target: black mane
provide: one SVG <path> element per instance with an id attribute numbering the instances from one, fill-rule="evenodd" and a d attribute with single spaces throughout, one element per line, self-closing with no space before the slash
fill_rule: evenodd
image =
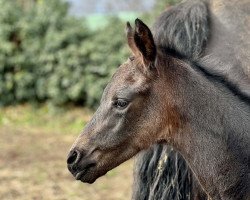
<path id="1" fill-rule="evenodd" d="M 155 42 L 157 46 L 165 47 L 173 51 L 178 52 L 178 54 L 191 59 L 195 59 L 200 57 L 206 44 L 210 34 L 209 12 L 209 8 L 207 3 L 203 1 L 197 0 L 192 1 L 187 1 L 182 3 L 177 6 L 171 8 L 160 15 L 153 27 L 154 36 Z"/>

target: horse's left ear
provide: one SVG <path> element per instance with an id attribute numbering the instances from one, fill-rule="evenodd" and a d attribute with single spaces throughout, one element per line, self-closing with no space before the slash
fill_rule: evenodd
<path id="1" fill-rule="evenodd" d="M 154 41 L 153 36 L 150 30 L 147 26 L 147 25 L 143 23 L 140 19 L 136 19 L 135 22 L 135 27 L 134 40 L 137 47 L 142 55 L 144 63 L 147 66 L 151 66 L 152 62 L 153 64 L 156 58 L 156 47 Z"/>

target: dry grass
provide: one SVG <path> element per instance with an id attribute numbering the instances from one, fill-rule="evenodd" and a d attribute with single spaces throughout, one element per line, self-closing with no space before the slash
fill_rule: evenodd
<path id="1" fill-rule="evenodd" d="M 132 182 L 132 160 L 128 161 L 117 168 L 111 171 L 105 176 L 97 180 L 94 184 L 90 185 L 75 181 L 68 171 L 66 165 L 66 156 L 71 145 L 82 128 L 91 115 L 89 111 L 77 109 L 52 114 L 48 113 L 47 107 L 37 109 L 27 106 L 18 106 L 20 107 L 10 108 L 0 110 L 0 199 L 3 200 L 69 200 L 121 200 L 130 199 Z"/>

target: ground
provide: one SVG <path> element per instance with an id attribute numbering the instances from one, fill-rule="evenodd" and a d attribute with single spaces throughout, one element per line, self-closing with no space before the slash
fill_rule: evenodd
<path id="1" fill-rule="evenodd" d="M 49 106 L 44 106 L 40 108 L 28 106 L 9 107 L 0 110 L 0 199 L 3 200 L 90 200 L 125 200 L 130 199 L 131 195 L 132 181 L 132 167 L 133 161 L 131 160 L 111 171 L 105 176 L 99 179 L 93 184 L 84 184 L 74 179 L 68 171 L 66 165 L 66 157 L 69 149 L 75 139 L 90 117 L 92 113 L 85 109 L 75 108 L 65 111 L 50 111 Z"/>

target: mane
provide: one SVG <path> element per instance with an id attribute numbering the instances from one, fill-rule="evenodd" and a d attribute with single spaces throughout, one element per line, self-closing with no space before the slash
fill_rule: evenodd
<path id="1" fill-rule="evenodd" d="M 133 194 L 133 199 L 137 200 L 156 199 L 154 200 L 163 199 L 177 199 L 178 196 L 182 196 L 182 199 L 188 199 L 188 197 L 192 192 L 192 178 L 188 167 L 184 159 L 179 159 L 179 155 L 170 147 L 165 145 L 156 145 L 148 150 L 139 154 L 136 162 L 139 164 L 140 168 L 136 168 L 135 174 L 135 178 L 134 187 L 138 192 Z M 142 171 L 147 172 L 147 174 L 139 173 Z M 145 164 L 141 165 L 142 161 Z"/>
<path id="2" fill-rule="evenodd" d="M 202 53 L 203 49 L 206 44 L 210 34 L 209 23 L 210 20 L 209 15 L 209 6 L 205 1 L 197 0 L 192 1 L 186 1 L 182 3 L 177 6 L 171 8 L 160 15 L 153 27 L 154 38 L 157 46 L 167 47 L 170 50 L 177 52 L 182 55 L 188 58 L 195 59 L 200 57 Z"/>

